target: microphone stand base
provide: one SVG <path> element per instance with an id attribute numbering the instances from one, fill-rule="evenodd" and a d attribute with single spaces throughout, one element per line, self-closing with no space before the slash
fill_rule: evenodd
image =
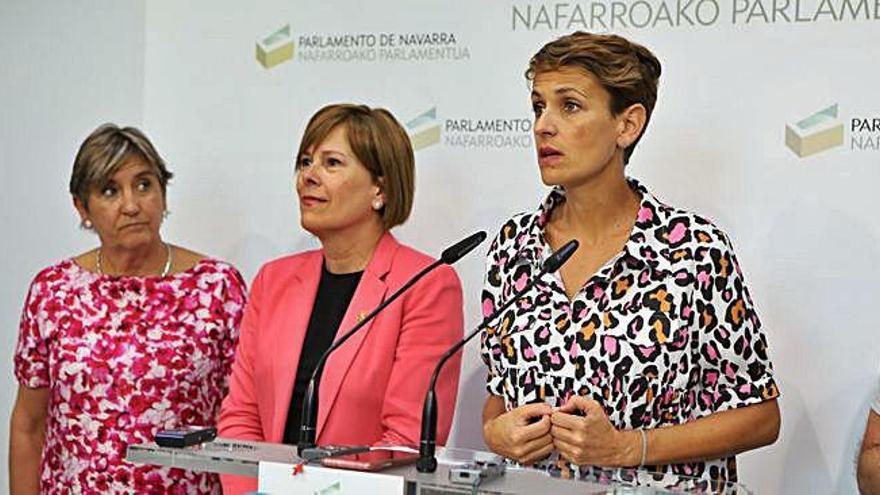
<path id="1" fill-rule="evenodd" d="M 418 460 L 416 466 L 418 472 L 425 473 L 432 473 L 436 471 L 438 464 L 436 458 L 433 456 L 421 456 Z"/>

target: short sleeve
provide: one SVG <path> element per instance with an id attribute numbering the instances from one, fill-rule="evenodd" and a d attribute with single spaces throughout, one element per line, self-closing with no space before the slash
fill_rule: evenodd
<path id="1" fill-rule="evenodd" d="M 695 320 L 698 336 L 699 387 L 696 408 L 699 417 L 776 398 L 779 393 L 773 374 L 766 337 L 729 239 L 720 230 L 714 229 L 707 235 L 697 236 L 694 258 L 696 263 Z"/>
<path id="2" fill-rule="evenodd" d="M 41 283 L 39 275 L 32 283 L 29 289 L 21 315 L 18 339 L 14 356 L 14 373 L 16 378 L 21 385 L 30 388 L 42 388 L 50 386 L 49 361 L 49 328 L 44 303 L 45 295 L 49 292 L 47 287 Z"/>
<path id="3" fill-rule="evenodd" d="M 481 335 L 481 358 L 488 368 L 486 386 L 486 390 L 493 395 L 504 396 L 504 366 L 501 359 L 502 353 L 501 343 L 497 337 L 498 321 L 491 323 Z M 481 296 L 481 310 L 482 318 L 486 318 L 494 312 L 502 296 L 502 271 L 504 267 L 502 261 L 500 235 L 493 240 L 487 255 L 486 268 L 486 275 Z"/>
<path id="4" fill-rule="evenodd" d="M 222 298 L 225 318 L 226 334 L 228 337 L 228 344 L 224 350 L 224 356 L 225 361 L 230 367 L 239 338 L 240 332 L 240 327 L 243 316 L 246 303 L 246 298 L 247 290 L 246 283 L 239 271 L 230 265 L 225 271 L 225 280 Z"/>

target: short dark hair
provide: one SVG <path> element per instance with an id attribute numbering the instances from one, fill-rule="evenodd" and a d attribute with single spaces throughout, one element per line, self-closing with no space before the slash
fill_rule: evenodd
<path id="1" fill-rule="evenodd" d="M 657 99 L 658 81 L 661 74 L 661 63 L 652 52 L 643 46 L 613 34 L 603 35 L 579 31 L 561 37 L 546 44 L 530 59 L 526 75 L 527 80 L 532 81 L 538 73 L 558 70 L 563 67 L 574 67 L 584 70 L 593 75 L 610 95 L 610 110 L 613 115 L 617 115 L 633 104 L 642 104 L 646 110 L 645 128 L 635 141 L 624 150 L 624 163 L 628 163 L 629 158 L 647 127 Z"/>

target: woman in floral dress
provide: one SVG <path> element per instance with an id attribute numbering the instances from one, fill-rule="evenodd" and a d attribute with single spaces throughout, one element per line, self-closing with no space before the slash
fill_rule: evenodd
<path id="1" fill-rule="evenodd" d="M 41 270 L 32 282 L 22 313 L 13 369 L 20 386 L 12 415 L 10 438 L 10 490 L 14 495 L 40 493 L 220 493 L 219 482 L 215 475 L 154 466 L 130 464 L 124 460 L 127 445 L 151 442 L 157 431 L 188 425 L 213 425 L 223 397 L 236 343 L 246 292 L 242 277 L 232 265 L 165 242 L 159 233 L 166 209 L 166 187 L 172 175 L 148 139 L 138 129 L 105 124 L 94 131 L 83 143 L 76 157 L 69 189 L 84 228 L 95 231 L 100 241 L 99 247 Z"/>

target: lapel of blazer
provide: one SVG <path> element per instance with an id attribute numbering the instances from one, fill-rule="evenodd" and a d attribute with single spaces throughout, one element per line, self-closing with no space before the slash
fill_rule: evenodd
<path id="1" fill-rule="evenodd" d="M 304 255 L 302 262 L 294 268 L 289 284 L 283 292 L 283 300 L 279 301 L 279 305 L 289 309 L 281 314 L 277 322 L 272 323 L 277 329 L 275 347 L 276 351 L 270 355 L 271 365 L 275 372 L 275 398 L 272 431 L 268 438 L 269 441 L 282 441 L 293 390 L 297 367 L 320 280 L 323 257 L 321 251 L 314 251 Z"/>
<path id="2" fill-rule="evenodd" d="M 365 269 L 363 274 L 337 332 L 337 339 L 347 332 L 385 299 L 387 288 L 385 278 L 391 268 L 392 261 L 399 245 L 391 234 L 386 233 L 380 240 L 369 263 Z M 364 326 L 330 356 L 325 366 L 319 392 L 318 437 L 319 443 L 325 422 L 335 404 L 341 386 L 375 320 L 375 318 Z"/>

